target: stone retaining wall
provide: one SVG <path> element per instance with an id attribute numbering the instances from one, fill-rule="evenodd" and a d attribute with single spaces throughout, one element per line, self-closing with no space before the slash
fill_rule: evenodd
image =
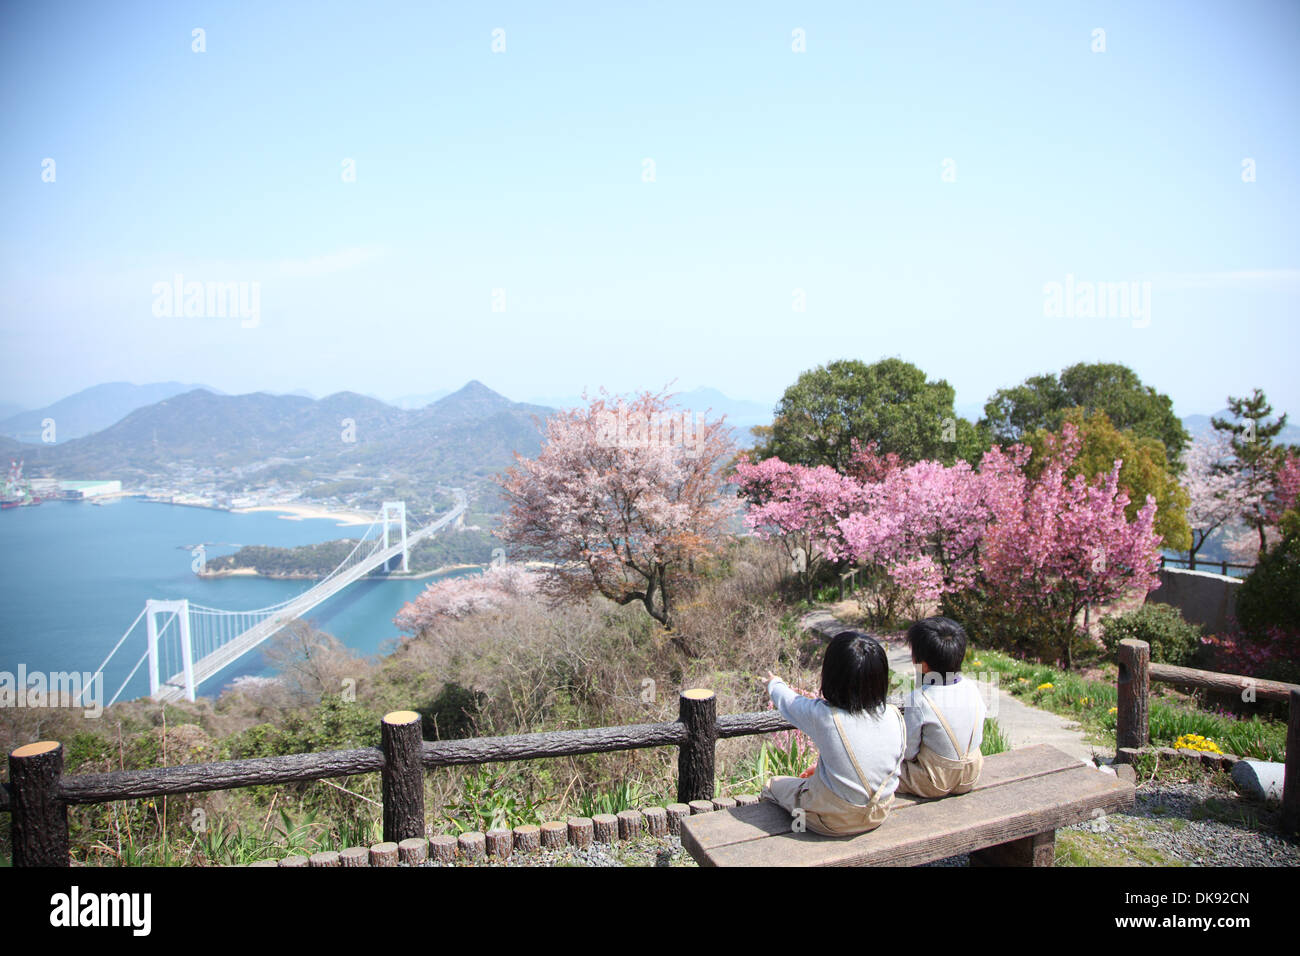
<path id="1" fill-rule="evenodd" d="M 1236 598 L 1243 579 L 1197 570 L 1165 568 L 1160 571 L 1161 586 L 1147 595 L 1147 603 L 1163 603 L 1177 608 L 1188 622 L 1202 625 L 1204 635 L 1223 634 L 1230 630 L 1235 616 Z"/>

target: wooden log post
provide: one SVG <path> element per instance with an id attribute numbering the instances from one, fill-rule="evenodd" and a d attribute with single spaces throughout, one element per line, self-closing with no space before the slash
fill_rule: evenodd
<path id="1" fill-rule="evenodd" d="M 568 840 L 571 845 L 578 847 L 588 847 L 594 842 L 594 823 L 591 818 L 581 817 L 571 817 L 567 819 Z"/>
<path id="2" fill-rule="evenodd" d="M 680 835 L 680 826 L 681 820 L 691 815 L 691 809 L 688 804 L 675 803 L 669 805 L 665 808 L 668 821 L 669 833 L 673 835 Z"/>
<path id="3" fill-rule="evenodd" d="M 399 857 L 399 847 L 397 843 L 391 842 L 383 842 L 370 847 L 370 867 L 394 867 L 398 865 Z"/>
<path id="4" fill-rule="evenodd" d="M 70 841 L 66 805 L 60 793 L 64 754 L 61 744 L 56 741 L 44 741 L 20 746 L 9 753 L 8 760 L 11 794 L 10 803 L 12 862 L 15 867 L 70 867 Z"/>
<path id="5" fill-rule="evenodd" d="M 669 832 L 667 811 L 662 807 L 647 807 L 642 810 L 645 823 L 646 832 L 648 836 L 660 838 L 667 837 Z"/>
<path id="6" fill-rule="evenodd" d="M 682 692 L 679 699 L 679 721 L 687 728 L 687 740 L 681 744 L 679 751 L 677 799 L 679 803 L 711 799 L 714 791 L 715 763 L 715 751 L 717 736 L 716 696 L 711 689 L 690 689 Z"/>
<path id="7" fill-rule="evenodd" d="M 449 864 L 455 861 L 458 843 L 456 837 L 445 834 L 439 834 L 429 838 L 429 855 L 431 860 Z"/>
<path id="8" fill-rule="evenodd" d="M 369 867 L 369 847 L 349 847 L 339 852 L 339 861 L 340 867 L 346 868 Z"/>
<path id="9" fill-rule="evenodd" d="M 565 847 L 568 842 L 568 826 L 566 822 L 560 821 L 547 821 L 540 825 L 540 843 L 542 848 L 552 849 Z"/>
<path id="10" fill-rule="evenodd" d="M 382 773 L 383 841 L 399 843 L 404 839 L 425 837 L 424 781 L 422 764 L 423 746 L 420 715 L 412 711 L 394 711 L 385 715 L 381 723 L 381 744 L 385 759 Z"/>
<path id="11" fill-rule="evenodd" d="M 1124 639 L 1119 643 L 1118 654 L 1119 671 L 1117 689 L 1118 693 L 1116 738 L 1117 760 L 1125 758 L 1124 748 L 1140 748 L 1146 745 L 1149 739 L 1149 674 L 1150 648 L 1146 642 L 1132 639 Z"/>
<path id="12" fill-rule="evenodd" d="M 1282 825 L 1285 830 L 1292 833 L 1300 831 L 1300 691 L 1292 690 L 1290 694 L 1288 730 L 1286 744 L 1282 807 Z"/>
<path id="13" fill-rule="evenodd" d="M 498 828 L 485 831 L 485 849 L 488 857 L 506 859 L 510 857 L 513 847 L 513 835 L 511 830 L 507 828 Z"/>
<path id="14" fill-rule="evenodd" d="M 399 861 L 410 866 L 417 866 L 423 864 L 428 859 L 428 840 L 422 837 L 404 839 L 398 843 Z"/>
<path id="15" fill-rule="evenodd" d="M 524 824 L 513 828 L 514 850 L 523 853 L 529 853 L 540 849 L 540 827 L 532 824 Z"/>
<path id="16" fill-rule="evenodd" d="M 595 843 L 611 844 L 616 841 L 618 830 L 618 817 L 613 814 L 596 814 L 591 818 L 593 822 L 593 839 Z"/>
<path id="17" fill-rule="evenodd" d="M 617 813 L 617 824 L 618 838 L 625 841 L 638 839 L 642 834 L 644 823 L 643 814 L 637 810 L 624 810 Z"/>

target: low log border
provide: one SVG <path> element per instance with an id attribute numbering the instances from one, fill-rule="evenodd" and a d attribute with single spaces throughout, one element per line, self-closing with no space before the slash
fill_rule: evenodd
<path id="1" fill-rule="evenodd" d="M 1289 703 L 1281 821 L 1283 829 L 1293 833 L 1300 830 L 1300 685 L 1265 680 L 1150 662 L 1150 646 L 1144 641 L 1125 639 L 1120 642 L 1118 650 L 1119 669 L 1116 738 L 1117 743 L 1116 762 L 1131 762 L 1137 754 L 1151 752 L 1184 755 L 1182 751 L 1149 747 L 1149 686 L 1151 682 L 1162 682 L 1188 689 L 1235 693 L 1252 692 L 1257 700 Z M 1185 755 L 1198 757 L 1204 762 L 1226 766 L 1240 759 L 1234 755 L 1201 755 L 1187 750 Z"/>
<path id="2" fill-rule="evenodd" d="M 383 746 L 105 773 L 62 776 L 62 747 L 56 769 L 36 777 L 14 767 L 30 744 L 9 754 L 10 782 L 0 786 L 0 812 L 8 812 L 14 840 L 14 866 L 69 865 L 66 807 L 71 806 L 310 781 L 379 772 L 384 778 L 385 841 L 424 836 L 422 785 L 418 807 L 412 800 L 390 821 L 390 796 L 412 781 L 410 727 L 418 737 L 420 722 L 380 723 Z M 668 746 L 679 746 L 679 794 L 683 785 L 681 773 L 685 769 L 693 799 L 713 799 L 716 740 L 795 729 L 775 711 L 716 716 L 716 698 L 711 690 L 684 691 L 678 721 L 445 741 L 418 741 L 419 766 L 424 770 L 450 766 L 549 758 Z M 35 852 L 39 860 L 19 849 L 19 837 L 27 843 L 34 839 L 50 852 Z M 404 833 L 419 820 L 419 832 Z"/>

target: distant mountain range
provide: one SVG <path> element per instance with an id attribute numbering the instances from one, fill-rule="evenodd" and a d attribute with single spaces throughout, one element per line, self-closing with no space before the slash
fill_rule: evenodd
<path id="1" fill-rule="evenodd" d="M 540 435 L 535 418 L 544 420 L 551 408 L 513 402 L 474 380 L 422 409 L 405 410 L 357 393 L 342 392 L 317 400 L 298 396 L 257 393 L 230 396 L 197 388 L 138 409 L 101 431 L 54 445 L 28 445 L 0 439 L 0 451 L 25 458 L 29 476 L 116 478 L 131 486 L 178 482 L 215 488 L 227 494 L 277 487 L 315 494 L 315 487 L 376 486 L 395 494 L 431 494 L 434 485 L 454 483 L 486 491 L 486 479 L 512 462 L 515 450 L 530 457 L 540 450 Z"/>
<path id="2" fill-rule="evenodd" d="M 85 436 L 109 427 L 137 409 L 199 388 L 215 394 L 223 394 L 207 386 L 169 382 L 140 385 L 116 381 L 90 387 L 42 408 L 18 412 L 0 420 L 0 435 L 22 442 L 39 443 L 43 442 L 44 420 L 53 419 L 55 429 L 54 440 L 60 442 Z"/>
<path id="3" fill-rule="evenodd" d="M 314 400 L 308 393 L 227 395 L 207 387 L 170 382 L 139 386 L 121 382 L 95 386 L 41 409 L 23 411 L 0 422 L 0 455 L 25 458 L 28 474 L 72 478 L 119 478 L 129 485 L 164 484 L 169 476 L 192 484 L 195 475 L 231 494 L 276 484 L 297 489 L 314 483 L 382 478 L 388 485 L 481 484 L 513 462 L 513 452 L 533 456 L 541 448 L 538 424 L 558 407 L 581 405 L 581 398 L 551 400 L 553 404 L 514 402 L 475 380 L 456 391 L 403 396 L 394 404 L 348 391 Z M 750 444 L 749 427 L 770 423 L 773 411 L 762 403 L 730 398 L 713 388 L 699 388 L 676 395 L 677 406 L 698 413 L 725 414 L 742 448 Z M 1209 430 L 1211 415 L 1190 415 L 1182 420 L 1193 436 Z M 41 442 L 42 419 L 55 420 L 57 444 Z M 1280 441 L 1300 444 L 1300 427 L 1288 426 Z"/>

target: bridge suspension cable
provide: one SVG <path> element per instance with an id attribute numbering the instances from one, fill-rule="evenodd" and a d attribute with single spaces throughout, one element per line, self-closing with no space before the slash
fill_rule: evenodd
<path id="1" fill-rule="evenodd" d="M 145 662 L 149 661 L 150 695 L 160 700 L 194 699 L 197 686 L 245 655 L 292 621 L 372 571 L 399 557 L 407 571 L 409 548 L 461 518 L 468 505 L 464 491 L 454 488 L 455 506 L 444 515 L 411 534 L 407 533 L 405 504 L 401 502 L 384 502 L 380 515 L 370 524 L 349 553 L 330 573 L 300 593 L 278 603 L 251 610 L 226 610 L 193 603 L 187 600 L 150 600 L 95 672 L 97 679 L 139 624 L 145 619 L 148 640 L 146 650 L 109 703 L 115 702 Z M 400 531 L 400 541 L 389 544 L 394 523 Z M 384 538 L 370 536 L 382 527 Z M 159 628 L 158 616 L 167 617 Z"/>

